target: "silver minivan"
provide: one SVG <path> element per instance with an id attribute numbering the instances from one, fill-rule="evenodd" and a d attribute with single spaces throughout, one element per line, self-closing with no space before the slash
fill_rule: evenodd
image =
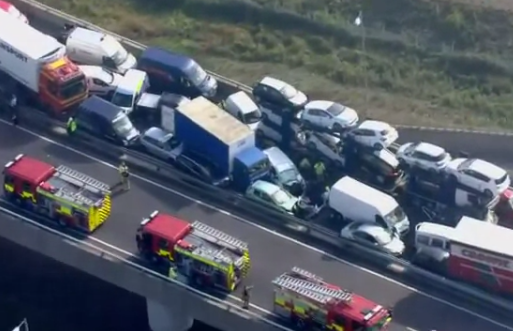
<path id="1" fill-rule="evenodd" d="M 264 150 L 264 152 L 268 157 L 272 167 L 271 171 L 274 182 L 283 187 L 292 194 L 299 197 L 303 192 L 305 184 L 304 180 L 297 168 L 290 158 L 277 147 L 273 146 Z"/>

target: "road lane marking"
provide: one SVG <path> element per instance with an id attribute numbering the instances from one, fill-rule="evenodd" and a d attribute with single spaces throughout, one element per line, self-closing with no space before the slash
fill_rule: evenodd
<path id="1" fill-rule="evenodd" d="M 243 218 L 202 201 L 199 201 L 180 192 L 164 186 L 158 183 L 133 173 L 132 176 L 144 182 L 183 198 L 197 203 L 210 209 L 220 212 L 249 225 L 310 250 L 317 252 L 339 262 L 367 273 L 408 290 L 421 295 L 432 300 L 446 305 L 460 311 L 481 319 L 494 325 L 510 331 L 513 331 L 513 327 L 507 325 L 448 301 L 430 294 L 368 269 L 344 260 L 320 249 L 306 244 L 299 241 L 257 224 L 251 222 Z M 115 165 L 111 164 L 93 156 L 58 142 L 25 128 L 17 126 L 17 128 L 40 139 L 87 158 L 112 169 L 118 169 Z M 93 236 L 88 237 L 100 244 L 132 257 L 138 257 L 131 253 L 101 240 Z M 261 307 L 255 305 L 254 308 L 266 313 L 274 314 Z M 0 119 L 3 124 L 11 126 L 12 124 L 7 121 Z M 231 295 L 229 297 L 234 300 L 241 301 L 238 297 Z"/>

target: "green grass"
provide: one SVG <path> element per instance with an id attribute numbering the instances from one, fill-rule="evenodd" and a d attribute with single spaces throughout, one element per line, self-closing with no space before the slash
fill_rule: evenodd
<path id="1" fill-rule="evenodd" d="M 460 3 L 411 0 L 364 0 L 360 2 L 348 0 L 262 0 L 249 1 L 227 0 L 43 0 L 44 3 L 146 44 L 159 45 L 195 56 L 206 68 L 251 85 L 267 73 L 277 76 L 310 93 L 313 97 L 333 99 L 355 107 L 361 115 L 384 119 L 397 124 L 476 127 L 485 128 L 513 128 L 513 29 L 513 16 L 504 11 L 468 6 Z M 351 24 L 359 10 L 363 10 L 365 29 L 356 27 Z"/>

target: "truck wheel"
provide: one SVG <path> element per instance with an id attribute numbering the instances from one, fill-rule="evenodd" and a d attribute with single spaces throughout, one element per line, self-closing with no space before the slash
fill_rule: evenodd
<path id="1" fill-rule="evenodd" d="M 62 228 L 66 228 L 68 224 L 67 223 L 64 218 L 59 216 L 57 219 L 57 221 L 58 225 Z"/>

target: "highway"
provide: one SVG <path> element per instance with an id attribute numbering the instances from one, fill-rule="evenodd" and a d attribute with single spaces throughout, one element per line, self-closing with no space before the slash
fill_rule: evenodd
<path id="1" fill-rule="evenodd" d="M 135 176 L 132 179 L 132 189 L 128 192 L 114 195 L 113 209 L 111 217 L 105 225 L 88 240 L 130 256 L 136 255 L 134 235 L 140 221 L 152 211 L 157 210 L 179 216 L 189 221 L 199 220 L 248 242 L 250 246 L 253 268 L 248 283 L 254 285 L 252 302 L 262 314 L 267 314 L 272 307 L 272 289 L 270 283 L 274 277 L 296 265 L 316 273 L 328 280 L 374 300 L 378 303 L 395 307 L 394 324 L 391 330 L 469 330 L 513 330 L 511 319 L 493 316 L 487 311 L 472 311 L 471 304 L 458 303 L 459 307 L 441 293 L 435 293 L 436 297 L 421 293 L 370 271 L 344 262 L 310 247 L 211 207 L 206 206 L 188 198 L 184 195 L 146 179 Z M 0 162 L 6 163 L 19 153 L 23 153 L 57 165 L 64 164 L 95 177 L 112 185 L 117 182 L 118 176 L 115 167 L 95 158 L 54 143 L 24 129 L 16 128 L 1 122 L 0 127 Z"/>

